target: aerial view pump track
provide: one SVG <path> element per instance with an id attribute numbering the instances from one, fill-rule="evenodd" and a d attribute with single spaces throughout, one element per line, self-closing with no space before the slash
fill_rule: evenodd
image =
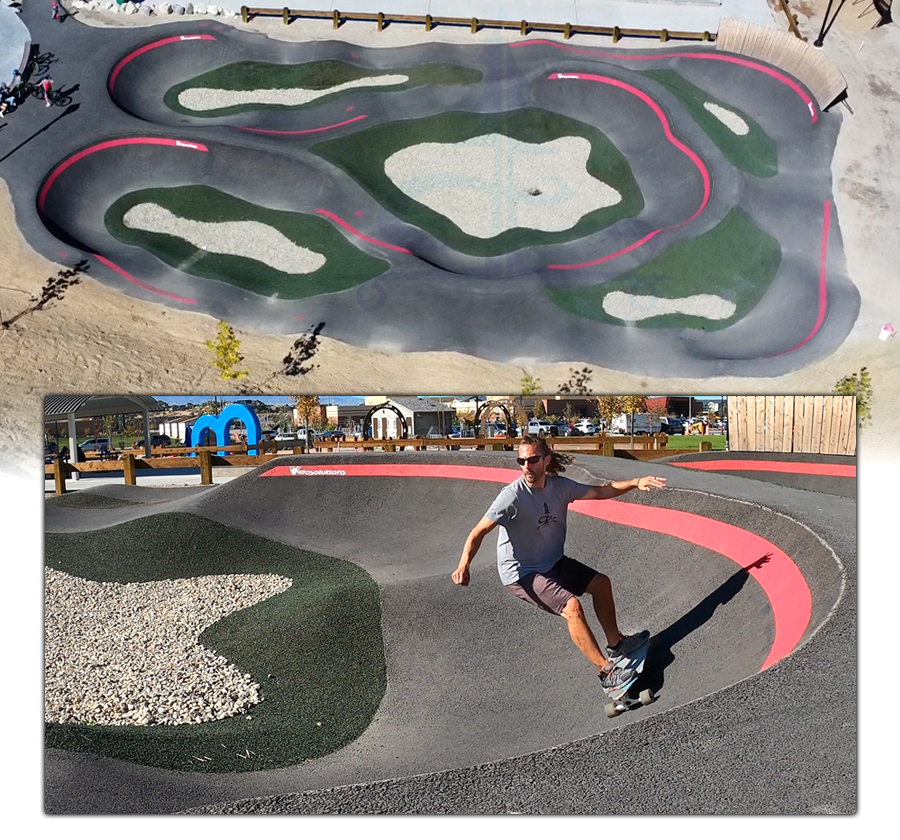
<path id="1" fill-rule="evenodd" d="M 831 162 L 841 119 L 784 70 L 704 44 L 639 50 L 580 47 L 541 39 L 476 46 L 434 43 L 379 49 L 331 41 L 288 43 L 206 22 L 107 32 L 80 88 L 91 95 L 92 120 L 74 120 L 66 148 L 54 147 L 46 168 L 35 172 L 31 196 L 45 230 L 34 246 L 58 261 L 61 243 L 91 261 L 91 276 L 126 294 L 222 318 L 235 326 L 288 335 L 324 321 L 329 337 L 371 349 L 459 351 L 490 360 L 582 361 L 650 375 L 782 375 L 829 355 L 846 339 L 859 312 L 860 295 L 849 280 L 832 192 Z"/>

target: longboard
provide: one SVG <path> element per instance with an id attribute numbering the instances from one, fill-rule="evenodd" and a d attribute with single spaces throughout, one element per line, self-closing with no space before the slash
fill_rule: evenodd
<path id="1" fill-rule="evenodd" d="M 630 669 L 634 671 L 634 677 L 624 685 L 612 690 L 605 690 L 612 702 L 605 705 L 604 710 L 607 717 L 612 718 L 617 716 L 624 711 L 640 706 L 646 706 L 653 702 L 655 698 L 651 689 L 647 688 L 640 692 L 638 698 L 629 697 L 629 691 L 642 674 L 649 648 L 649 639 L 639 647 L 617 662 L 618 666 L 625 669 Z"/>

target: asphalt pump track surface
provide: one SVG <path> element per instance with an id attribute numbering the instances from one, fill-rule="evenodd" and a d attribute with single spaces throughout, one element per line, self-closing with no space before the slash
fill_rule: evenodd
<path id="1" fill-rule="evenodd" d="M 7 123 L 0 172 L 14 196 L 17 222 L 31 245 L 54 261 L 71 264 L 86 256 L 94 277 L 125 294 L 221 317 L 236 326 L 294 335 L 324 321 L 323 335 L 372 349 L 459 351 L 494 360 L 583 361 L 650 375 L 779 375 L 833 353 L 853 327 L 860 299 L 847 274 L 831 183 L 831 160 L 842 117 L 824 110 L 800 83 L 776 67 L 697 44 L 650 50 L 603 49 L 542 40 L 472 46 L 436 42 L 400 48 L 372 48 L 335 41 L 281 42 L 210 21 L 137 28 L 93 28 L 69 20 L 64 35 L 26 8 L 22 13 L 38 49 L 57 52 L 51 70 L 58 86 L 75 100 L 62 112 L 25 103 Z M 576 124 L 608 150 L 598 155 L 619 173 L 635 206 L 620 219 L 596 210 L 562 233 L 520 229 L 480 240 L 393 188 L 352 150 L 374 148 L 399 127 L 423 125 L 450 113 L 459 115 L 435 130 L 476 135 L 516 114 L 530 114 L 516 130 L 528 141 L 528 120 L 541 113 L 545 131 L 566 134 Z M 122 236 L 121 203 L 144 191 L 177 188 L 214 190 L 231 202 L 232 219 L 276 212 L 292 222 L 322 225 L 338 245 L 324 247 L 321 233 L 294 234 L 337 260 L 357 260 L 321 284 L 313 275 L 288 275 L 242 256 L 215 262 L 208 251 L 167 234 L 148 246 Z M 198 76 L 245 62 L 349 68 L 356 74 L 407 73 L 413 81 L 391 88 L 351 88 L 297 108 L 243 106 L 206 116 L 173 105 L 173 91 Z M 608 289 L 644 302 L 655 296 L 691 299 L 706 294 L 733 301 L 737 310 L 729 317 L 676 314 L 626 321 L 605 311 Z M 748 130 L 742 135 L 724 127 L 711 108 L 737 116 Z M 547 201 L 547 217 L 555 212 L 549 197 L 522 193 L 521 201 Z M 540 325 L 523 348 L 522 324 Z M 204 199 L 196 198 L 192 219 L 204 219 Z M 253 272 L 263 278 L 255 285 L 242 281 Z M 497 189 L 478 181 L 474 190 Z"/>
<path id="2" fill-rule="evenodd" d="M 571 644 L 562 621 L 510 598 L 497 578 L 492 540 L 487 540 L 473 566 L 470 587 L 457 587 L 449 580 L 465 537 L 503 484 L 520 474 L 510 453 L 406 453 L 377 455 L 345 454 L 279 458 L 222 486 L 188 491 L 110 485 L 72 496 L 93 496 L 96 504 L 74 507 L 49 501 L 45 510 L 48 546 L 57 534 L 116 535 L 137 525 L 150 544 L 176 558 L 194 550 L 189 541 L 177 546 L 161 524 L 174 515 L 227 526 L 231 532 L 329 556 L 365 570 L 377 586 L 386 674 L 385 692 L 365 732 L 335 752 L 289 766 L 221 774 L 194 763 L 193 773 L 89 753 L 92 734 L 117 727 L 68 727 L 84 736 L 76 749 L 46 749 L 45 808 L 48 813 L 160 813 L 192 810 L 209 813 L 558 813 L 727 814 L 850 813 L 856 812 L 856 510 L 855 499 L 656 463 L 651 470 L 668 478 L 668 489 L 601 503 L 577 503 L 570 508 L 567 552 L 611 575 L 623 630 L 647 627 L 652 635 L 647 680 L 659 698 L 651 705 L 607 721 L 594 671 Z M 647 473 L 648 464 L 581 455 L 566 473 L 577 480 L 616 480 Z M 262 558 L 235 557 L 234 572 Z M 265 742 L 247 740 L 254 755 L 265 754 Z"/>

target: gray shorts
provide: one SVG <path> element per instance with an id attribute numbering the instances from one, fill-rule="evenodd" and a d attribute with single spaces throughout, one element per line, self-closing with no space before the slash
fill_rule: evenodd
<path id="1" fill-rule="evenodd" d="M 560 615 L 570 598 L 582 596 L 597 572 L 579 561 L 564 556 L 545 573 L 531 573 L 511 584 L 507 584 L 506 588 L 519 598 L 548 612 Z"/>

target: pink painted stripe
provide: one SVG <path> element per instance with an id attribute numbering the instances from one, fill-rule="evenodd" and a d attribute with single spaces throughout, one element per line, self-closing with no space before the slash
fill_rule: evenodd
<path id="1" fill-rule="evenodd" d="M 811 618 L 812 602 L 810 590 L 801 572 L 789 556 L 771 542 L 746 530 L 700 515 L 614 500 L 614 502 L 579 501 L 572 504 L 573 511 L 617 524 L 665 534 L 719 553 L 746 569 L 761 587 L 770 602 L 775 626 L 775 639 L 761 670 L 766 669 L 791 653 L 800 642 Z M 309 466 L 277 466 L 261 473 L 261 477 L 333 477 L 356 476 L 420 477 L 474 480 L 508 483 L 522 475 L 519 470 L 452 465 L 397 464 L 317 464 Z M 768 554 L 768 560 L 757 567 L 750 564 Z"/>
<path id="2" fill-rule="evenodd" d="M 795 351 L 810 341 L 817 333 L 824 322 L 827 310 L 827 252 L 831 218 L 831 202 L 827 200 L 823 204 L 823 221 L 820 248 L 820 263 L 818 293 L 819 301 L 817 319 L 810 333 L 801 341 L 793 347 L 780 353 L 774 354 L 772 358 Z"/>
<path id="3" fill-rule="evenodd" d="M 45 200 L 51 187 L 58 177 L 69 167 L 94 153 L 121 146 L 142 144 L 151 145 L 158 145 L 190 149 L 195 151 L 208 152 L 208 148 L 203 144 L 166 138 L 152 137 L 134 137 L 101 142 L 85 149 L 71 156 L 59 164 L 46 179 L 39 195 L 38 204 L 39 212 L 43 213 Z"/>
<path id="4" fill-rule="evenodd" d="M 109 77 L 108 86 L 108 92 L 112 93 L 114 84 L 117 77 L 121 70 L 131 61 L 138 56 L 149 51 L 157 48 L 175 43 L 200 40 L 215 41 L 215 37 L 207 34 L 200 35 L 180 36 L 171 37 L 160 40 L 144 46 L 131 53 L 120 61 L 113 70 Z"/>
<path id="5" fill-rule="evenodd" d="M 651 108 L 661 123 L 666 139 L 690 159 L 699 170 L 703 183 L 704 191 L 700 206 L 689 218 L 677 224 L 655 230 L 639 240 L 614 253 L 583 263 L 567 265 L 549 265 L 547 269 L 568 270 L 594 266 L 611 260 L 636 249 L 664 231 L 677 229 L 691 222 L 705 209 L 710 197 L 710 178 L 709 173 L 700 157 L 691 149 L 673 135 L 669 124 L 661 107 L 647 94 L 633 86 L 610 77 L 582 73 L 566 74 L 551 74 L 550 79 L 573 79 L 593 81 L 619 88 L 636 96 Z"/>
<path id="6" fill-rule="evenodd" d="M 655 55 L 645 56 L 623 55 L 619 53 L 605 53 L 597 51 L 577 48 L 546 40 L 538 40 L 516 43 L 509 45 L 514 48 L 531 46 L 537 44 L 548 45 L 561 50 L 600 58 L 627 61 L 657 61 L 670 58 L 685 58 L 699 60 L 721 61 L 747 67 L 767 75 L 790 88 L 801 98 L 811 116 L 812 124 L 818 121 L 816 106 L 809 94 L 794 80 L 785 74 L 758 62 L 735 56 L 716 53 L 694 53 L 688 52 L 668 53 L 659 56 Z"/>
<path id="7" fill-rule="evenodd" d="M 699 462 L 672 462 L 672 466 L 709 471 L 752 471 L 831 476 L 856 478 L 857 470 L 855 465 L 819 463 L 807 463 L 784 461 L 750 460 L 723 459 Z"/>
<path id="8" fill-rule="evenodd" d="M 771 649 L 760 670 L 764 670 L 789 655 L 801 640 L 812 616 L 812 600 L 809 588 L 801 572 L 788 555 L 771 542 L 746 530 L 706 517 L 695 514 L 622 502 L 610 505 L 595 501 L 573 502 L 573 509 L 607 521 L 675 537 L 721 554 L 747 570 L 765 592 L 773 611 L 775 635 Z M 758 568 L 749 564 L 767 555 L 769 559 Z"/>
<path id="9" fill-rule="evenodd" d="M 375 245 L 406 254 L 412 254 L 409 250 L 403 247 L 394 245 L 374 239 L 365 235 L 335 214 L 324 209 L 318 209 L 313 211 L 330 219 L 345 229 L 361 239 Z"/>
<path id="10" fill-rule="evenodd" d="M 238 130 L 269 135 L 289 136 L 302 135 L 321 132 L 342 127 L 368 118 L 368 115 L 361 115 L 348 120 L 330 125 L 311 129 L 291 131 L 286 131 L 262 129 L 243 126 L 232 126 Z"/>
<path id="11" fill-rule="evenodd" d="M 145 283 L 136 278 L 120 267 L 98 253 L 94 253 L 93 256 L 105 265 L 122 276 L 122 277 L 141 288 L 171 299 L 179 302 L 196 305 L 197 301 L 193 299 L 183 297 L 165 291 Z"/>

